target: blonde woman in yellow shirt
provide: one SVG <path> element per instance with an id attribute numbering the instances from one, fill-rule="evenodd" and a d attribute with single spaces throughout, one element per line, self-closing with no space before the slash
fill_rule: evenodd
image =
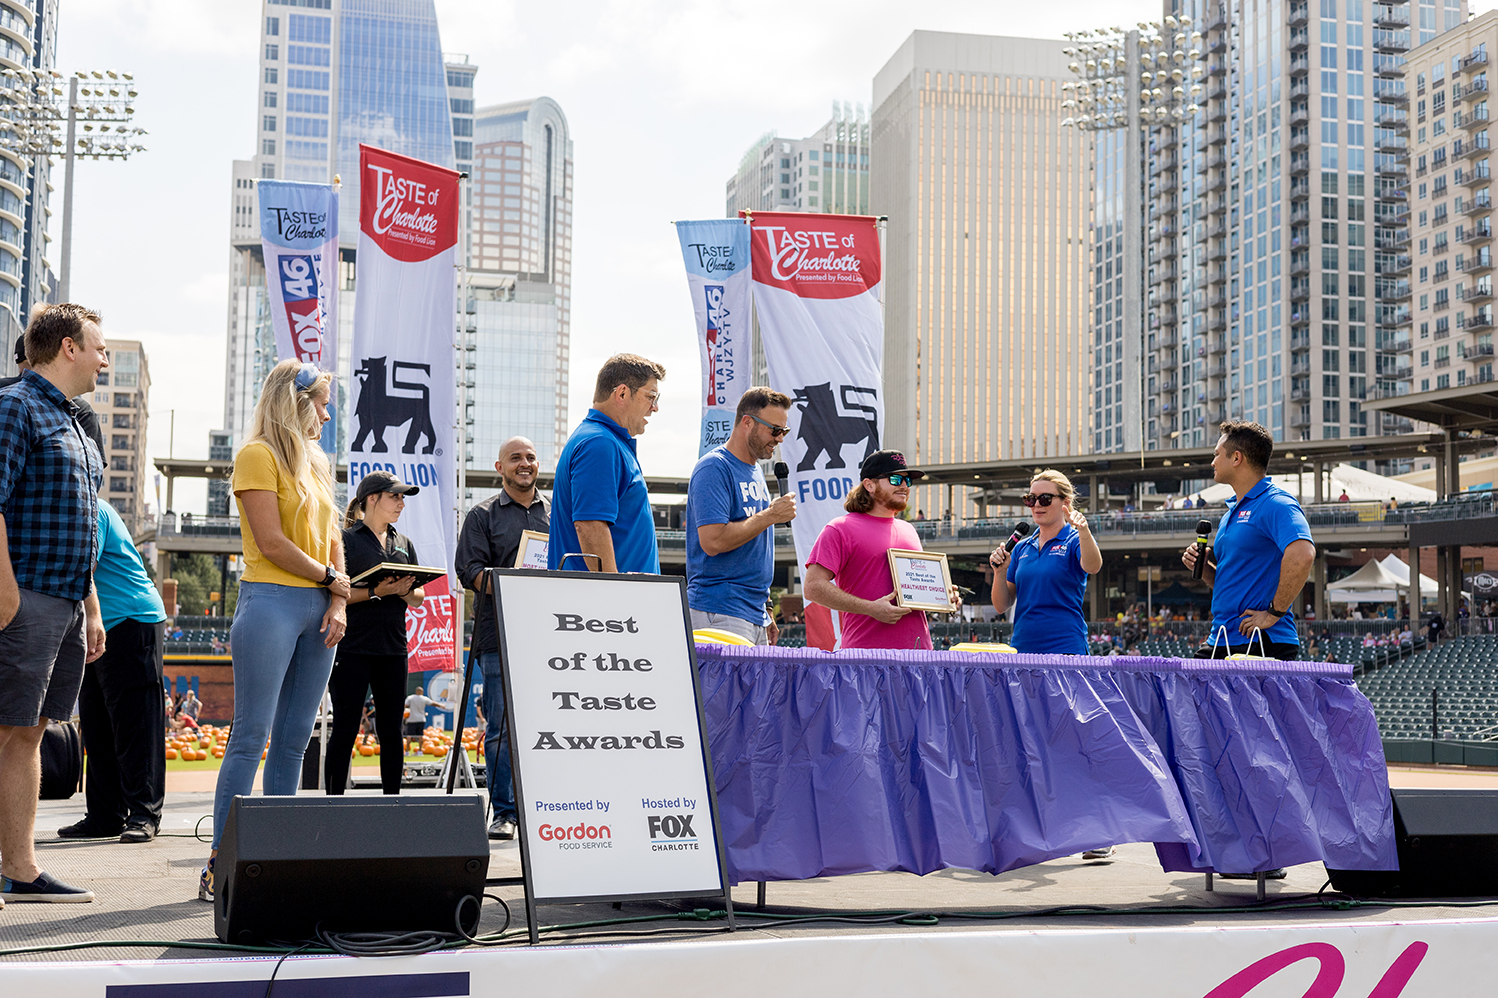
<path id="1" fill-rule="evenodd" d="M 346 603 L 350 594 L 329 461 L 317 443 L 327 420 L 332 378 L 312 364 L 289 360 L 276 365 L 265 381 L 247 440 L 236 455 L 231 483 L 240 516 L 245 566 L 231 632 L 235 699 L 233 728 L 216 787 L 212 852 L 200 878 L 199 897 L 211 901 L 214 889 L 213 864 L 234 796 L 250 794 L 261 753 L 269 738 L 263 784 L 265 795 L 296 794 L 304 754 L 333 664 L 335 647 L 346 629 Z"/>

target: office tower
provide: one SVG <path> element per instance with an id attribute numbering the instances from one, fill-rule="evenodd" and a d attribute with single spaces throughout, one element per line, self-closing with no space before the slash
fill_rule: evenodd
<path id="1" fill-rule="evenodd" d="M 228 516 L 233 506 L 229 479 L 221 478 L 209 478 L 207 492 L 208 498 L 206 511 L 208 515 Z M 229 432 L 222 430 L 209 430 L 208 461 L 215 463 L 221 462 L 227 465 L 233 462 L 234 455 L 234 438 Z"/>
<path id="2" fill-rule="evenodd" d="M 1345 0 L 1269 0 L 1254 7 L 1206 2 L 1169 5 L 1162 23 L 1195 52 L 1203 67 L 1196 111 L 1143 132 L 1145 286 L 1143 331 L 1138 346 L 1145 361 L 1142 423 L 1144 449 L 1211 445 L 1221 418 L 1246 418 L 1260 421 L 1281 441 L 1374 435 L 1408 430 L 1408 421 L 1361 411 L 1365 398 L 1410 391 L 1412 373 L 1409 304 L 1397 295 L 1409 266 L 1405 53 L 1410 47 L 1410 4 Z M 1418 37 L 1429 41 L 1466 18 L 1463 0 L 1418 1 Z M 1108 163 L 1100 159 L 1099 189 L 1108 187 Z M 1115 435 L 1111 450 L 1133 449 L 1134 444 Z"/>
<path id="3" fill-rule="evenodd" d="M 490 468 L 504 440 L 522 434 L 535 444 L 543 469 L 551 470 L 570 429 L 567 418 L 572 247 L 573 151 L 567 120 L 561 108 L 551 98 L 539 98 L 479 108 L 474 115 L 471 195 L 472 243 L 469 261 L 468 327 L 475 357 L 472 367 L 474 387 L 468 413 L 470 467 Z"/>
<path id="4" fill-rule="evenodd" d="M 726 217 L 737 217 L 739 210 L 766 211 L 810 211 L 849 214 L 867 214 L 869 193 L 869 123 L 863 105 L 834 102 L 832 117 L 812 135 L 800 140 L 778 137 L 772 132 L 762 136 L 743 156 L 737 173 L 726 182 Z"/>
<path id="5" fill-rule="evenodd" d="M 257 132 L 255 158 L 233 163 L 230 289 L 224 427 L 236 440 L 242 440 L 265 376 L 276 362 L 274 336 L 266 306 L 255 184 L 262 177 L 324 183 L 340 178 L 339 340 L 348 344 L 352 334 L 354 271 L 360 197 L 359 144 L 368 144 L 450 168 L 456 163 L 453 118 L 468 119 L 452 111 L 433 0 L 263 0 L 260 22 Z M 340 393 L 346 393 L 349 357 L 341 355 Z M 470 101 L 473 66 L 464 75 Z"/>
<path id="6" fill-rule="evenodd" d="M 1089 346 L 1093 143 L 1090 133 L 1061 128 L 1063 83 L 1070 80 L 1062 42 L 915 31 L 874 78 L 870 211 L 889 216 L 885 247 L 885 445 L 903 449 L 913 466 L 1084 453 L 1090 442 Z"/>
<path id="7" fill-rule="evenodd" d="M 117 510 L 133 533 L 139 531 L 147 497 L 144 487 L 146 473 L 149 466 L 146 449 L 150 380 L 147 356 L 140 341 L 108 339 L 109 369 L 99 375 L 91 402 L 98 415 L 106 446 L 104 457 L 107 466 L 102 494 Z"/>
<path id="8" fill-rule="evenodd" d="M 0 375 L 11 376 L 18 374 L 13 355 L 15 341 L 24 331 L 30 308 L 47 300 L 56 281 L 47 258 L 52 158 L 15 152 L 0 141 L 0 341 L 3 345 Z M 0 47 L 0 69 L 9 74 L 25 70 L 49 72 L 54 69 L 59 0 L 0 0 L 0 10 L 5 17 L 0 26 L 6 28 Z"/>
<path id="9" fill-rule="evenodd" d="M 1385 292 L 1411 330 L 1412 380 L 1414 391 L 1429 391 L 1494 380 L 1492 212 L 1488 90 L 1489 52 L 1498 52 L 1498 12 L 1490 11 L 1412 50 L 1407 57 L 1404 82 L 1410 108 L 1380 110 L 1380 117 L 1388 116 L 1388 139 L 1403 143 L 1410 132 L 1409 154 L 1413 167 L 1408 208 L 1401 204 L 1401 222 L 1412 223 L 1400 278 L 1389 278 Z"/>

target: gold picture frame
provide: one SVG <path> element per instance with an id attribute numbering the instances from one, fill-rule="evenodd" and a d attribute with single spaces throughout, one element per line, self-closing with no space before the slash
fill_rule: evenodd
<path id="1" fill-rule="evenodd" d="M 890 568 L 896 599 L 896 605 L 909 608 L 941 613 L 954 613 L 957 609 L 949 598 L 952 585 L 946 553 L 891 548 L 888 552 Z M 939 588 L 943 598 L 938 601 L 932 597 Z"/>
<path id="2" fill-rule="evenodd" d="M 522 532 L 513 567 L 519 569 L 547 570 L 548 566 L 548 555 L 549 535 L 530 530 L 526 530 Z"/>

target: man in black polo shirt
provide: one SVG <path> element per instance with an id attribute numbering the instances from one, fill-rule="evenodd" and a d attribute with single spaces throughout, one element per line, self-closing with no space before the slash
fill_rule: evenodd
<path id="1" fill-rule="evenodd" d="M 526 438 L 517 436 L 503 443 L 495 466 L 501 477 L 502 491 L 474 506 L 464 519 L 456 547 L 455 568 L 462 585 L 476 592 L 472 652 L 478 656 L 483 675 L 482 709 L 486 720 L 485 747 L 486 779 L 491 796 L 492 818 L 489 834 L 492 839 L 512 839 L 516 833 L 516 811 L 508 743 L 504 728 L 505 710 L 492 596 L 484 569 L 513 566 L 524 531 L 549 532 L 549 502 L 535 490 L 540 467 L 534 445 Z"/>

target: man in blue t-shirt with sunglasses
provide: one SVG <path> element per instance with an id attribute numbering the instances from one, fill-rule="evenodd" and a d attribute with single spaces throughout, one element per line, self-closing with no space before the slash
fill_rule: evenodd
<path id="1" fill-rule="evenodd" d="M 791 398 L 767 387 L 752 387 L 742 395 L 736 410 L 736 423 L 727 442 L 709 451 L 699 461 L 691 474 L 685 513 L 688 597 L 693 629 L 712 628 L 735 633 L 759 645 L 776 643 L 777 627 L 766 607 L 773 575 L 773 526 L 790 522 L 797 515 L 794 495 L 784 495 L 771 502 L 759 461 L 769 459 L 787 430 Z"/>

